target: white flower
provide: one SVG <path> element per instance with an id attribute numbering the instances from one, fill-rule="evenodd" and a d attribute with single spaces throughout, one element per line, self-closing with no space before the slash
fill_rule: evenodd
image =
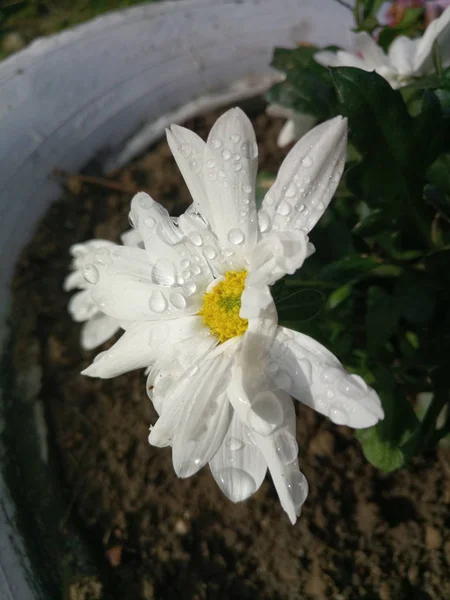
<path id="1" fill-rule="evenodd" d="M 118 321 L 101 312 L 98 306 L 92 299 L 88 281 L 90 277 L 91 262 L 102 261 L 102 257 L 108 257 L 110 250 L 118 246 L 107 240 L 95 239 L 86 242 L 73 245 L 69 250 L 73 258 L 70 268 L 72 272 L 65 278 L 64 291 L 81 290 L 72 296 L 68 304 L 68 310 L 74 321 L 84 323 L 81 330 L 80 343 L 83 349 L 91 350 L 102 344 L 111 337 L 121 328 Z M 142 242 L 139 233 L 134 229 L 122 234 L 123 243 L 130 246 L 139 246 Z"/>
<path id="2" fill-rule="evenodd" d="M 258 152 L 252 125 L 240 108 L 226 112 L 214 125 L 206 143 L 191 131 L 174 124 L 167 134 L 169 144 L 192 195 L 194 204 L 178 219 L 170 218 L 166 210 L 143 192 L 132 199 L 130 218 L 144 240 L 145 249 L 116 247 L 107 264 L 96 259 L 90 266 L 89 276 L 92 298 L 103 312 L 116 320 L 129 322 L 121 339 L 83 372 L 88 376 L 109 378 L 133 369 L 151 366 L 146 385 L 159 417 L 148 438 L 154 446 L 172 446 L 174 468 L 179 477 L 189 477 L 208 463 L 221 490 L 234 502 L 245 500 L 260 487 L 268 467 L 283 507 L 294 524 L 307 494 L 307 481 L 298 468 L 295 416 L 291 395 L 338 423 L 358 428 L 371 426 L 384 416 L 377 394 L 357 376 L 348 374 L 335 356 L 311 338 L 277 325 L 277 314 L 269 286 L 287 273 L 293 274 L 312 250 L 307 235 L 327 207 L 341 176 L 345 162 L 347 123 L 341 116 L 318 126 L 298 142 L 284 161 L 277 178 L 257 212 L 254 195 Z"/>
<path id="3" fill-rule="evenodd" d="M 397 37 L 390 46 L 387 55 L 366 32 L 360 32 L 354 36 L 354 52 L 342 51 L 335 52 L 325 51 L 318 52 L 314 57 L 317 62 L 323 65 L 332 67 L 345 66 L 355 67 L 367 71 L 375 71 L 389 82 L 393 88 L 397 89 L 409 83 L 416 77 L 420 77 L 432 73 L 434 69 L 433 56 L 433 43 L 438 42 L 443 67 L 450 66 L 450 6 L 443 13 L 439 18 L 431 22 L 422 37 L 415 39 L 410 39 L 404 36 Z"/>
<path id="4" fill-rule="evenodd" d="M 297 113 L 292 109 L 290 109 L 278 104 L 272 104 L 267 107 L 266 111 L 270 116 L 283 118 L 287 119 L 280 132 L 277 139 L 277 144 L 280 148 L 286 146 L 299 139 L 309 131 L 310 131 L 317 121 L 317 118 L 310 115 Z"/>

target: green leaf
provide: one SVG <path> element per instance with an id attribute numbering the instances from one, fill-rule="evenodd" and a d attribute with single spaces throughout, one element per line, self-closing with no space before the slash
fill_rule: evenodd
<path id="1" fill-rule="evenodd" d="M 414 441 L 420 426 L 420 423 L 411 405 L 396 385 L 392 375 L 388 369 L 378 367 L 374 370 L 376 379 L 375 386 L 381 398 L 385 415 L 384 419 L 375 426 L 367 429 L 359 430 L 356 434 L 362 445 L 365 457 L 372 465 L 385 472 L 390 472 L 404 465 L 412 455 L 414 451 Z"/>
<path id="2" fill-rule="evenodd" d="M 284 288 L 284 293 L 277 299 L 276 304 L 277 311 L 280 324 L 294 322 L 299 323 L 313 319 L 323 308 L 327 299 L 324 294 L 318 290 L 312 289 L 303 289 L 292 292 L 292 289 Z"/>
<path id="3" fill-rule="evenodd" d="M 329 296 L 327 304 L 327 308 L 331 310 L 335 308 L 347 300 L 351 295 L 352 289 L 352 285 L 343 285 L 337 289 Z"/>
<path id="4" fill-rule="evenodd" d="M 368 291 L 368 298 L 366 318 L 366 323 L 367 345 L 369 353 L 376 354 L 381 350 L 392 336 L 396 329 L 400 318 L 400 310 L 391 294 L 387 293 L 383 288 L 376 286 L 371 286 Z"/>
<path id="5" fill-rule="evenodd" d="M 437 187 L 431 184 L 427 184 L 424 189 L 424 199 L 435 208 L 437 212 L 449 222 L 450 222 L 450 199 Z"/>
<path id="6" fill-rule="evenodd" d="M 303 69 L 308 67 L 313 60 L 313 56 L 318 50 L 318 48 L 314 46 L 300 46 L 294 49 L 287 49 L 278 47 L 274 49 L 271 66 L 280 71 L 287 72 L 294 68 L 298 68 Z"/>
<path id="7" fill-rule="evenodd" d="M 445 194 L 450 194 L 450 154 L 442 154 L 428 169 L 426 175 L 429 181 L 436 186 L 442 190 Z"/>
<path id="8" fill-rule="evenodd" d="M 383 232 L 383 233 L 392 226 L 392 218 L 389 222 L 385 211 L 378 209 L 376 209 L 363 219 L 354 227 L 353 232 L 357 235 L 363 237 L 371 237 Z"/>
<path id="9" fill-rule="evenodd" d="M 323 268 L 318 277 L 325 280 L 345 283 L 354 282 L 365 276 L 370 271 L 380 265 L 374 258 L 368 257 L 350 256 L 332 263 Z"/>

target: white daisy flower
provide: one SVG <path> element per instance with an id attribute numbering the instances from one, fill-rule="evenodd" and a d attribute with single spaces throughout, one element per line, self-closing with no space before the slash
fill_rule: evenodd
<path id="1" fill-rule="evenodd" d="M 348 374 L 335 356 L 310 337 L 279 326 L 270 286 L 286 274 L 295 273 L 312 249 L 307 236 L 331 200 L 345 165 L 347 122 L 341 116 L 318 126 L 299 141 L 286 158 L 259 211 L 254 201 L 258 151 L 252 124 L 240 109 L 232 109 L 217 120 L 206 142 L 189 130 L 174 124 L 167 132 L 168 142 L 193 197 L 193 205 L 178 219 L 171 218 L 163 207 L 143 192 L 132 199 L 130 219 L 143 239 L 145 249 L 116 247 L 88 266 L 88 278 L 92 297 L 102 312 L 119 321 L 133 321 L 116 344 L 98 357 L 83 373 L 93 377 L 110 378 L 133 369 L 151 366 L 146 384 L 159 417 L 148 438 L 154 446 L 172 446 L 174 469 L 179 477 L 189 477 L 208 463 L 221 490 L 235 503 L 249 497 L 260 487 L 268 467 L 283 507 L 293 524 L 307 495 L 307 483 L 298 466 L 294 408 L 291 395 L 338 423 L 358 428 L 372 426 L 384 416 L 377 394 L 357 376 Z"/>
<path id="2" fill-rule="evenodd" d="M 310 115 L 297 113 L 293 110 L 278 104 L 270 104 L 266 110 L 267 114 L 271 116 L 285 118 L 286 122 L 281 129 L 277 139 L 277 145 L 282 148 L 299 139 L 309 131 L 310 131 L 317 122 L 317 118 Z"/>
<path id="3" fill-rule="evenodd" d="M 70 298 L 67 309 L 75 322 L 84 322 L 81 330 L 80 341 L 81 347 L 86 350 L 92 350 L 105 342 L 121 328 L 118 321 L 101 312 L 98 305 L 92 300 L 89 283 L 91 263 L 95 261 L 100 262 L 104 256 L 108 256 L 111 249 L 116 248 L 118 244 L 105 240 L 96 239 L 74 245 L 69 249 L 73 258 L 70 268 L 72 272 L 66 277 L 63 287 L 65 291 L 80 290 Z M 143 244 L 139 232 L 134 229 L 122 234 L 122 242 L 129 246 L 138 246 Z"/>
<path id="4" fill-rule="evenodd" d="M 357 33 L 354 37 L 354 52 L 340 50 L 335 53 L 330 51 L 319 51 L 314 57 L 317 62 L 325 66 L 335 67 L 342 66 L 355 67 L 367 71 L 375 71 L 387 80 L 393 88 L 397 89 L 411 82 L 416 77 L 420 77 L 434 72 L 433 51 L 434 42 L 438 42 L 443 67 L 450 66 L 450 6 L 442 14 L 439 18 L 431 22 L 422 37 L 415 39 L 411 39 L 404 36 L 397 37 L 390 46 L 387 54 L 380 48 L 370 35 L 365 32 Z"/>

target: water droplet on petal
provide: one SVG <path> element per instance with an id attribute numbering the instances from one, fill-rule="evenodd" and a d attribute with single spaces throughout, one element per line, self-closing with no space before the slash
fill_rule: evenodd
<path id="1" fill-rule="evenodd" d="M 222 151 L 222 158 L 226 161 L 230 159 L 231 157 L 231 152 L 228 150 L 226 149 Z"/>
<path id="2" fill-rule="evenodd" d="M 196 292 L 197 288 L 196 284 L 192 281 L 190 281 L 186 283 L 186 284 L 183 288 L 183 292 L 186 296 L 190 296 Z"/>
<path id="3" fill-rule="evenodd" d="M 231 141 L 236 144 L 240 141 L 241 137 L 239 134 L 235 134 L 230 136 Z"/>
<path id="4" fill-rule="evenodd" d="M 276 451 L 282 463 L 286 465 L 290 463 L 296 459 L 298 455 L 298 446 L 297 442 L 295 438 L 292 434 L 287 431 L 281 431 L 275 435 L 274 443 L 275 445 Z"/>
<path id="5" fill-rule="evenodd" d="M 228 440 L 227 445 L 228 447 L 232 452 L 236 452 L 240 450 L 244 447 L 244 443 L 240 440 L 238 438 L 232 437 Z"/>
<path id="6" fill-rule="evenodd" d="M 152 205 L 153 202 L 152 201 L 149 197 L 142 195 L 139 199 L 138 203 L 141 208 L 145 209 L 149 209 Z"/>
<path id="7" fill-rule="evenodd" d="M 195 275 L 199 275 L 201 272 L 201 268 L 196 264 L 194 264 L 191 269 L 192 273 Z"/>
<path id="8" fill-rule="evenodd" d="M 253 159 L 257 157 L 258 153 L 258 149 L 256 143 L 252 141 L 246 141 L 241 144 L 240 149 L 242 156 L 248 159 Z"/>
<path id="9" fill-rule="evenodd" d="M 343 373 L 342 369 L 334 367 L 331 367 L 324 370 L 321 375 L 321 379 L 325 382 L 329 384 L 332 384 L 336 382 L 338 378 L 342 378 L 343 374 Z"/>
<path id="10" fill-rule="evenodd" d="M 311 167 L 313 163 L 313 159 L 311 157 L 307 156 L 303 158 L 302 163 L 303 167 L 307 168 Z"/>
<path id="11" fill-rule="evenodd" d="M 203 240 L 201 236 L 198 232 L 194 231 L 189 236 L 192 243 L 196 246 L 200 246 L 203 244 Z"/>
<path id="12" fill-rule="evenodd" d="M 252 476 L 240 469 L 232 467 L 226 467 L 218 471 L 216 475 L 219 485 L 223 491 L 232 501 L 237 502 L 243 501 L 253 494 L 256 490 L 256 483 Z"/>
<path id="13" fill-rule="evenodd" d="M 305 209 L 306 208 L 304 204 L 300 204 L 298 208 L 298 212 L 303 212 Z"/>
<path id="14" fill-rule="evenodd" d="M 267 390 L 256 395 L 252 404 L 248 411 L 247 422 L 250 428 L 261 435 L 268 436 L 282 424 L 284 419 L 283 409 L 278 399 L 275 394 Z"/>
<path id="15" fill-rule="evenodd" d="M 211 260 L 215 258 L 217 255 L 216 250 L 211 246 L 205 246 L 204 250 L 204 254 L 206 258 Z"/>
<path id="16" fill-rule="evenodd" d="M 290 491 L 292 500 L 294 505 L 296 509 L 300 508 L 306 500 L 308 493 L 308 483 L 305 476 L 298 470 L 294 470 L 291 475 L 289 481 L 288 487 Z"/>
<path id="17" fill-rule="evenodd" d="M 184 309 L 186 306 L 186 300 L 184 296 L 179 292 L 172 292 L 170 295 L 170 302 L 175 308 L 180 309 Z"/>
<path id="18" fill-rule="evenodd" d="M 181 274 L 185 281 L 191 277 L 191 272 L 188 270 L 184 270 L 180 272 L 182 273 Z"/>
<path id="19" fill-rule="evenodd" d="M 261 209 L 258 213 L 258 219 L 259 227 L 261 232 L 266 232 L 268 229 L 270 225 L 270 218 L 267 212 Z"/>
<path id="20" fill-rule="evenodd" d="M 246 184 L 242 186 L 242 189 L 245 194 L 250 194 L 252 191 L 252 186 Z"/>
<path id="21" fill-rule="evenodd" d="M 151 217 L 147 217 L 144 221 L 144 226 L 151 230 L 152 229 L 155 227 L 155 220 Z"/>
<path id="22" fill-rule="evenodd" d="M 335 402 L 330 405 L 329 412 L 329 417 L 335 424 L 342 425 L 347 425 L 349 422 L 349 416 L 342 404 L 338 402 Z"/>
<path id="23" fill-rule="evenodd" d="M 167 301 L 163 294 L 160 291 L 156 290 L 151 293 L 149 302 L 149 306 L 151 310 L 157 313 L 161 313 L 165 311 L 167 307 Z"/>
<path id="24" fill-rule="evenodd" d="M 286 188 L 285 193 L 285 197 L 289 198 L 293 197 L 297 194 L 297 190 L 295 185 L 292 183 Z"/>
<path id="25" fill-rule="evenodd" d="M 216 138 L 211 140 L 211 146 L 216 150 L 221 148 L 222 146 L 222 142 L 220 139 Z"/>
<path id="26" fill-rule="evenodd" d="M 216 164 L 214 160 L 210 159 L 206 162 L 207 167 L 211 169 L 215 167 Z"/>
<path id="27" fill-rule="evenodd" d="M 192 147 L 188 144 L 181 144 L 179 147 L 179 151 L 186 156 L 190 156 L 192 152 Z"/>
<path id="28" fill-rule="evenodd" d="M 200 172 L 202 169 L 203 164 L 201 160 L 198 158 L 194 159 L 189 162 L 189 165 L 192 171 L 196 174 L 200 173 Z"/>
<path id="29" fill-rule="evenodd" d="M 183 269 L 187 269 L 190 265 L 190 261 L 186 259 L 183 259 L 180 263 L 181 268 Z"/>
<path id="30" fill-rule="evenodd" d="M 175 265 L 171 260 L 165 259 L 159 259 L 153 266 L 151 275 L 152 281 L 158 285 L 168 286 L 172 286 L 176 281 L 176 269 Z"/>
<path id="31" fill-rule="evenodd" d="M 242 169 L 242 165 L 240 163 L 236 163 L 233 168 L 235 172 L 240 172 Z"/>
<path id="32" fill-rule="evenodd" d="M 83 275 L 85 279 L 88 283 L 95 284 L 99 281 L 100 275 L 98 269 L 93 265 L 86 265 L 84 269 Z"/>
<path id="33" fill-rule="evenodd" d="M 368 388 L 364 381 L 360 377 L 356 375 L 345 375 L 341 380 L 338 385 L 338 390 L 348 397 L 357 400 L 364 398 L 368 393 Z"/>
<path id="34" fill-rule="evenodd" d="M 241 244 L 244 240 L 245 237 L 243 232 L 239 229 L 231 229 L 228 233 L 228 240 L 229 240 L 231 244 L 237 245 Z"/>
<path id="35" fill-rule="evenodd" d="M 105 247 L 106 248 L 99 248 L 95 253 L 95 260 L 101 264 L 106 265 L 104 266 L 111 265 L 113 261 L 111 255 L 110 251 L 109 249 Z"/>
<path id="36" fill-rule="evenodd" d="M 218 176 L 223 179 L 224 178 L 226 177 L 226 174 L 224 170 L 219 170 L 218 172 Z"/>
<path id="37" fill-rule="evenodd" d="M 282 200 L 279 204 L 276 210 L 276 211 L 279 215 L 286 216 L 291 212 L 291 208 L 290 204 Z"/>

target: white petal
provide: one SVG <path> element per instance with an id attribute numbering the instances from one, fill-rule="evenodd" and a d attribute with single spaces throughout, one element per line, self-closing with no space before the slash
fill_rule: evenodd
<path id="1" fill-rule="evenodd" d="M 145 193 L 141 192 L 132 199 L 130 217 L 143 239 L 149 262 L 155 265 L 166 265 L 171 275 L 172 285 L 179 280 L 183 282 L 198 285 L 211 282 L 212 276 L 208 264 L 201 252 L 201 248 L 205 244 L 197 232 L 188 239 L 178 227 L 176 219 L 172 219 L 165 208 Z M 158 283 L 157 274 L 154 280 Z"/>
<path id="2" fill-rule="evenodd" d="M 85 277 L 90 281 L 89 288 L 93 300 L 102 312 L 120 321 L 133 321 L 171 319 L 194 314 L 200 309 L 202 293 L 206 287 L 206 283 L 201 287 L 190 280 L 178 283 L 175 265 L 169 259 L 161 258 L 153 265 L 149 264 L 144 250 L 131 247 L 119 247 L 111 253 L 109 264 L 102 263 L 97 260 L 85 268 Z"/>
<path id="3" fill-rule="evenodd" d="M 192 345 L 192 339 L 202 328 L 201 318 L 197 317 L 187 317 L 189 318 L 164 321 L 154 321 L 146 323 L 136 323 L 129 327 L 117 342 L 108 350 L 97 356 L 89 367 L 83 371 L 84 375 L 103 378 L 111 378 L 134 369 L 147 367 L 168 354 L 174 352 L 174 347 L 185 339 L 189 339 Z"/>
<path id="4" fill-rule="evenodd" d="M 418 40 L 413 40 L 404 36 L 399 36 L 394 40 L 389 49 L 389 60 L 391 64 L 391 68 L 395 69 L 399 76 L 408 77 L 414 75 L 414 59 L 417 49 L 417 44 Z M 384 75 L 382 69 L 380 74 Z"/>
<path id="5" fill-rule="evenodd" d="M 449 66 L 450 62 L 450 7 L 449 5 L 439 18 L 431 22 L 424 34 L 418 41 L 414 58 L 413 68 L 416 75 L 422 75 L 431 72 L 433 68 L 433 46 L 435 41 L 437 41 L 443 65 L 445 67 Z"/>
<path id="6" fill-rule="evenodd" d="M 388 66 L 389 62 L 388 58 L 382 49 L 370 35 L 366 32 L 360 32 L 354 35 L 354 51 L 356 55 L 362 56 L 364 61 L 373 68 L 384 66 Z"/>
<path id="7" fill-rule="evenodd" d="M 308 490 L 306 480 L 299 470 L 297 458 L 298 447 L 295 438 L 295 413 L 293 408 L 292 401 L 286 393 L 270 385 L 263 365 L 241 363 L 234 365 L 232 379 L 229 389 L 229 397 L 234 409 L 243 422 L 247 424 L 251 432 L 251 436 L 266 460 L 268 466 L 282 506 L 287 513 L 292 523 L 294 523 L 306 498 Z"/>
<path id="8" fill-rule="evenodd" d="M 176 382 L 168 391 L 164 400 L 160 417 L 151 431 L 149 438 L 150 444 L 161 447 L 172 444 L 177 432 L 178 427 L 184 427 L 185 416 L 198 402 L 209 401 L 216 401 L 218 397 L 226 391 L 230 376 L 230 368 L 235 356 L 235 350 L 240 342 L 239 338 L 234 338 L 222 344 L 192 365 Z M 181 466 L 178 460 L 179 455 L 173 457 L 177 462 L 174 466 L 176 470 Z"/>
<path id="9" fill-rule="evenodd" d="M 208 137 L 204 160 L 204 169 L 205 185 L 210 205 L 208 220 L 222 247 L 229 247 L 244 258 L 246 252 L 256 243 L 258 234 L 256 216 L 255 187 L 258 151 L 253 126 L 242 110 L 235 108 L 228 111 L 216 121 Z"/>
<path id="10" fill-rule="evenodd" d="M 89 290 L 82 290 L 71 297 L 68 304 L 68 311 L 74 321 L 79 322 L 85 321 L 89 319 L 98 312 L 98 308 L 93 300 Z"/>
<path id="11" fill-rule="evenodd" d="M 203 385 L 203 392 L 196 393 L 185 405 L 181 424 L 175 430 L 173 441 L 173 463 L 176 474 L 180 477 L 185 478 L 194 474 L 213 458 L 221 444 L 229 425 L 230 413 L 230 407 L 227 394 L 223 391 L 224 385 L 224 375 L 222 380 L 218 380 L 214 387 Z M 214 370 L 220 368 L 218 364 L 214 364 L 210 367 Z M 212 374 L 217 378 L 217 373 Z"/>
<path id="12" fill-rule="evenodd" d="M 274 381 L 286 391 L 305 404 L 328 417 L 336 424 L 347 425 L 354 428 L 364 428 L 376 424 L 384 415 L 379 397 L 373 389 L 367 386 L 359 376 L 348 373 L 334 355 L 313 339 L 303 334 L 280 327 L 270 352 L 273 363 Z"/>
<path id="13" fill-rule="evenodd" d="M 262 208 L 269 223 L 274 230 L 287 230 L 300 229 L 307 233 L 314 227 L 328 205 L 340 180 L 345 164 L 347 141 L 347 120 L 339 116 L 317 126 L 299 140 L 282 163 L 275 182 L 264 198 Z"/>
<path id="14" fill-rule="evenodd" d="M 121 241 L 125 246 L 138 247 L 143 248 L 143 241 L 141 236 L 138 230 L 134 229 L 130 229 L 121 235 Z"/>
<path id="15" fill-rule="evenodd" d="M 251 254 L 249 262 L 249 273 L 246 280 L 246 288 L 256 285 L 272 285 L 286 274 L 294 274 L 302 265 L 311 250 L 308 246 L 308 240 L 304 232 L 300 231 L 274 231 L 263 235 L 262 241 L 256 245 Z"/>
<path id="16" fill-rule="evenodd" d="M 63 286 L 64 291 L 72 291 L 73 289 L 82 288 L 86 287 L 86 283 L 83 276 L 82 272 L 80 270 L 76 270 L 72 272 L 65 278 Z"/>
<path id="17" fill-rule="evenodd" d="M 282 148 L 297 140 L 296 133 L 296 128 L 293 120 L 288 119 L 281 129 L 279 134 L 277 138 L 277 145 Z"/>
<path id="18" fill-rule="evenodd" d="M 220 447 L 209 463 L 211 471 L 218 485 L 222 491 L 231 501 L 236 502 L 244 501 L 259 489 L 264 479 L 267 470 L 267 466 L 264 458 L 251 437 L 249 429 L 240 419 L 234 411 L 226 434 Z"/>
<path id="19" fill-rule="evenodd" d="M 315 54 L 314 57 L 315 61 L 324 66 L 335 67 L 353 67 L 361 69 L 365 71 L 372 71 L 376 67 L 371 63 L 360 58 L 350 52 L 340 50 L 336 52 L 326 51 L 321 51 Z"/>
<path id="20" fill-rule="evenodd" d="M 91 350 L 104 343 L 120 329 L 118 322 L 115 320 L 99 312 L 85 322 L 82 328 L 81 335 L 81 347 L 86 350 Z"/>
<path id="21" fill-rule="evenodd" d="M 210 268 L 212 273 L 216 278 L 222 275 L 228 270 L 232 270 L 234 257 L 225 257 L 221 249 L 217 238 L 203 219 L 198 215 L 189 211 L 177 218 L 180 231 L 189 238 L 193 237 L 198 240 L 202 239 L 201 252 L 204 258 L 207 262 Z"/>
<path id="22" fill-rule="evenodd" d="M 211 207 L 207 197 L 204 180 L 204 160 L 205 142 L 196 134 L 190 130 L 177 125 L 172 125 L 171 128 L 166 130 L 167 139 L 169 146 L 192 197 L 196 210 L 202 214 L 209 222 L 211 218 Z"/>

